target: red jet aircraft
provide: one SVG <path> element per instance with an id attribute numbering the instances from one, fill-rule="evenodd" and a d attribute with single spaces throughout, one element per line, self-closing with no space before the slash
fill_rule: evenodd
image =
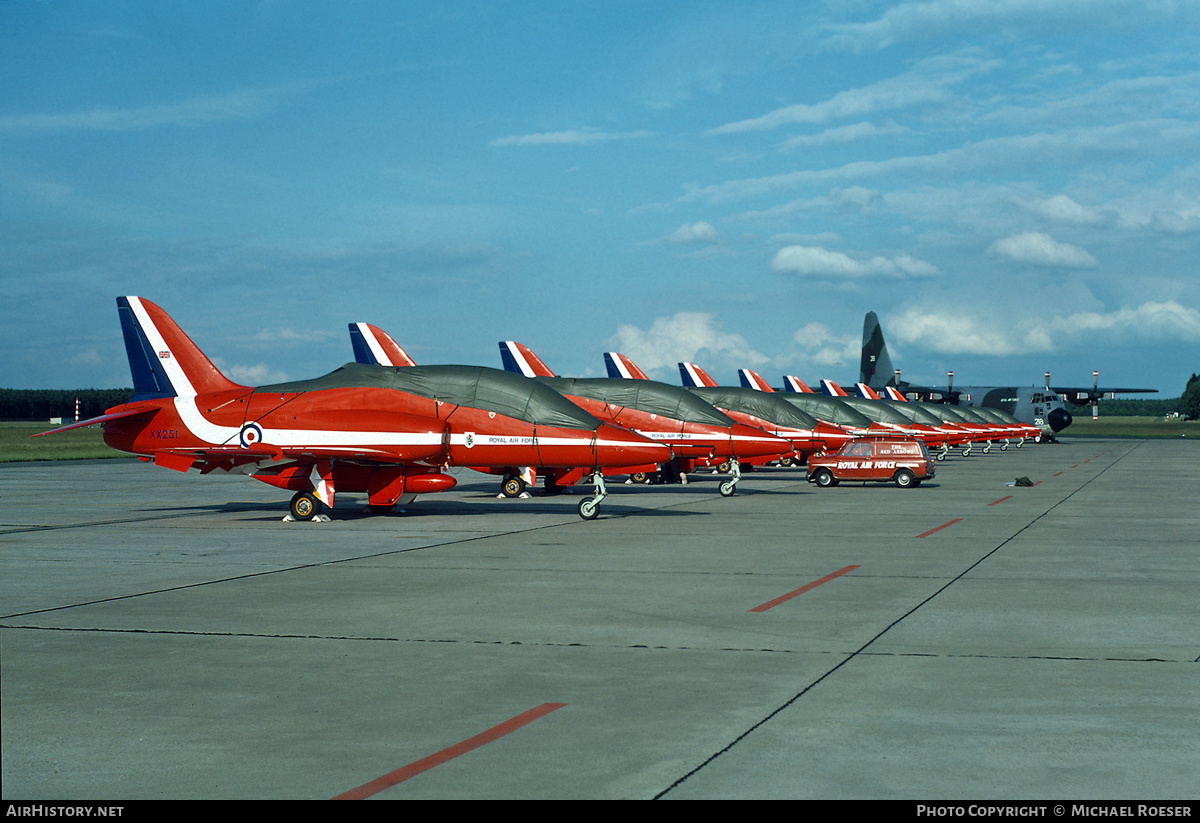
<path id="1" fill-rule="evenodd" d="M 560 378 L 528 347 L 514 341 L 503 341 L 499 345 L 506 370 L 541 380 L 597 417 L 614 422 L 671 447 L 675 458 L 670 467 L 659 471 L 660 476 L 671 478 L 677 473 L 685 474 L 698 466 L 716 466 L 729 463 L 733 476 L 719 485 L 719 493 L 724 496 L 734 495 L 740 475 L 739 463 L 762 459 L 781 459 L 793 451 L 791 442 L 753 425 L 748 425 L 703 399 L 679 387 L 646 379 L 634 385 L 623 379 L 603 378 Z"/>
<path id="2" fill-rule="evenodd" d="M 603 469 L 602 474 L 633 474 L 670 483 L 697 465 L 715 464 L 730 459 L 736 450 L 748 453 L 776 453 L 787 446 L 759 431 L 747 431 L 715 408 L 676 387 L 652 383 L 631 392 L 626 385 L 607 380 L 558 378 L 531 350 L 519 343 L 501 343 L 501 350 L 507 371 L 537 379 L 588 412 L 671 447 L 673 456 L 666 469 L 652 464 L 632 473 L 628 466 Z M 370 324 L 354 322 L 348 326 L 358 363 L 412 364 L 411 359 L 389 334 Z M 546 476 L 546 488 L 552 492 L 576 481 L 579 471 L 548 467 L 512 466 L 499 469 L 476 466 L 479 471 L 503 474 L 502 492 L 511 498 L 520 495 L 528 485 L 533 485 L 539 472 Z M 720 487 L 721 494 L 733 494 L 734 482 Z"/>
<path id="3" fill-rule="evenodd" d="M 794 460 L 805 461 L 808 455 L 838 449 L 851 435 L 842 427 L 818 420 L 803 410 L 785 404 L 772 397 L 765 397 L 741 388 L 721 387 L 699 367 L 693 364 L 680 363 L 685 387 L 741 423 L 763 430 L 789 442 L 793 449 L 780 461 L 787 466 Z M 604 356 L 609 376 L 631 379 L 648 379 L 643 371 L 626 356 L 616 352 L 607 352 Z M 751 464 L 762 464 L 768 461 L 759 457 L 742 461 Z M 687 378 L 694 375 L 694 381 Z"/>
<path id="4" fill-rule="evenodd" d="M 229 381 L 159 306 L 136 296 L 116 299 L 136 393 L 129 403 L 107 410 L 106 414 L 43 434 L 103 423 L 106 444 L 176 471 L 241 473 L 294 493 L 290 512 L 295 519 L 313 519 L 324 505 L 333 506 L 335 491 L 366 493 L 372 509 L 385 510 L 420 495 L 454 487 L 456 480 L 442 470 L 449 466 L 530 464 L 588 468 L 598 478 L 603 467 L 651 465 L 669 459 L 669 448 L 591 416 L 547 387 L 500 370 L 466 366 L 392 368 L 351 363 L 318 379 L 251 388 Z M 595 517 L 605 490 L 598 480 L 596 497 L 581 500 L 578 511 L 586 520 Z"/>

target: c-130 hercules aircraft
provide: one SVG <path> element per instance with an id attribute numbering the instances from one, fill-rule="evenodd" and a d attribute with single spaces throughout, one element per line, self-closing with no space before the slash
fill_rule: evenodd
<path id="1" fill-rule="evenodd" d="M 1049 371 L 1045 375 L 1044 387 L 1030 386 L 969 386 L 954 388 L 952 372 L 948 372 L 947 387 L 919 386 L 899 381 L 899 371 L 894 371 L 876 312 L 869 312 L 865 315 L 859 380 L 877 392 L 891 387 L 910 398 L 960 406 L 999 409 L 1022 423 L 1038 426 L 1044 439 L 1051 439 L 1070 425 L 1073 418 L 1062 402 L 1064 397 L 1074 405 L 1090 404 L 1095 417 L 1098 401 L 1106 395 L 1122 393 L 1157 393 L 1156 389 L 1122 388 L 1099 388 L 1097 372 L 1093 372 L 1093 387 L 1051 387 Z"/>

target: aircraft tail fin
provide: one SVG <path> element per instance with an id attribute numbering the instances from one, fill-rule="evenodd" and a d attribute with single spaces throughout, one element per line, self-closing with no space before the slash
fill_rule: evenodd
<path id="1" fill-rule="evenodd" d="M 784 389 L 788 392 L 793 392 L 814 393 L 812 389 L 803 381 L 797 377 L 790 375 L 784 375 Z"/>
<path id="2" fill-rule="evenodd" d="M 860 382 L 855 385 L 856 396 L 867 399 L 877 400 L 881 399 L 881 395 L 865 383 Z"/>
<path id="3" fill-rule="evenodd" d="M 194 396 L 198 394 L 244 388 L 226 378 L 196 345 L 160 307 L 139 296 L 117 297 L 118 310 L 135 390 L 133 400 Z"/>
<path id="4" fill-rule="evenodd" d="M 869 312 L 865 315 L 859 381 L 875 389 L 895 384 L 895 375 L 879 321 L 875 312 Z"/>
<path id="5" fill-rule="evenodd" d="M 849 396 L 841 386 L 834 382 L 823 378 L 820 382 L 823 393 L 828 396 L 841 397 Z"/>
<path id="6" fill-rule="evenodd" d="M 627 357 L 617 352 L 605 352 L 604 357 L 608 376 L 612 378 L 635 379 L 649 380 L 649 378 L 642 370 Z"/>
<path id="7" fill-rule="evenodd" d="M 739 378 L 742 386 L 760 391 L 769 392 L 774 392 L 768 381 L 755 371 L 748 369 L 739 369 Z"/>
<path id="8" fill-rule="evenodd" d="M 883 389 L 888 399 L 901 402 L 908 402 L 907 397 L 903 394 L 894 386 L 888 386 Z"/>
<path id="9" fill-rule="evenodd" d="M 683 385 L 691 387 L 714 387 L 718 385 L 702 368 L 695 364 L 681 362 L 678 364 Z"/>
<path id="10" fill-rule="evenodd" d="M 348 326 L 356 362 L 369 365 L 375 364 L 398 367 L 409 367 L 417 365 L 390 335 L 375 326 L 365 323 L 350 323 Z"/>
<path id="11" fill-rule="evenodd" d="M 540 376 L 553 377 L 557 375 L 535 354 L 526 345 L 513 341 L 500 341 L 499 346 L 505 371 L 520 374 L 529 377 L 536 377 Z"/>

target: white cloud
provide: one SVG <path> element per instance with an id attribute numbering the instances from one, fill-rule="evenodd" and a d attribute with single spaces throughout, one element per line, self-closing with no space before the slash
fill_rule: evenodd
<path id="1" fill-rule="evenodd" d="M 947 101 L 951 96 L 950 87 L 967 80 L 975 73 L 996 68 L 1001 62 L 952 55 L 926 59 L 911 71 L 861 87 L 842 91 L 825 100 L 812 104 L 797 104 L 780 108 L 758 117 L 730 123 L 711 129 L 709 136 L 768 130 L 788 125 L 822 123 L 853 117 L 869 116 L 873 113 Z M 847 129 L 861 129 L 871 124 L 860 124 Z"/>
<path id="2" fill-rule="evenodd" d="M 256 342 L 265 343 L 322 343 L 337 337 L 333 332 L 327 330 L 313 329 L 305 329 L 297 330 L 293 328 L 282 327 L 261 329 L 253 338 Z"/>
<path id="3" fill-rule="evenodd" d="M 955 312 L 929 312 L 915 307 L 885 321 L 889 337 L 900 343 L 944 354 L 963 354 L 997 356 L 1009 356 L 1052 351 L 1071 338 L 1095 336 L 1098 331 L 1106 334 L 1105 340 L 1116 334 L 1130 339 L 1200 341 L 1200 312 L 1173 301 L 1143 303 L 1139 306 L 1108 312 L 1082 312 L 1045 319 L 1031 314 L 1014 323 Z"/>
<path id="4" fill-rule="evenodd" d="M 648 331 L 632 325 L 622 325 L 609 342 L 645 371 L 675 370 L 679 361 L 696 362 L 701 359 L 713 358 L 724 363 L 733 363 L 735 368 L 757 366 L 770 361 L 767 357 L 756 351 L 742 336 L 721 331 L 711 313 L 680 312 L 668 317 L 656 318 Z M 697 362 L 706 368 L 706 363 Z"/>
<path id="5" fill-rule="evenodd" d="M 278 96 L 287 89 L 281 88 L 266 89 L 249 88 L 221 94 L 200 96 L 176 103 L 125 108 L 109 107 L 95 107 L 81 111 L 56 114 L 29 114 L 0 116 L 0 132 L 19 133 L 75 130 L 124 132 L 167 126 L 180 127 L 258 117 L 274 107 Z"/>
<path id="6" fill-rule="evenodd" d="M 841 367 L 851 363 L 857 364 L 861 351 L 861 336 L 855 334 L 835 335 L 822 323 L 812 322 L 793 332 L 793 341 L 806 350 L 807 362 L 814 366 L 825 367 Z"/>
<path id="7" fill-rule="evenodd" d="M 670 202 L 677 204 L 700 200 L 715 204 L 726 200 L 768 195 L 805 186 L 876 177 L 882 178 L 909 175 L 944 178 L 953 178 L 979 169 L 1056 167 L 1076 162 L 1081 158 L 1096 155 L 1131 155 L 1169 157 L 1190 151 L 1200 138 L 1200 123 L 1156 119 L 984 139 L 927 155 L 899 156 L 877 161 L 863 160 L 827 169 L 807 169 L 753 178 L 736 179 L 704 186 L 690 187 L 685 194 Z"/>
<path id="8" fill-rule="evenodd" d="M 1052 198 L 1021 204 L 1027 209 L 1037 215 L 1052 221 L 1077 225 L 1098 225 L 1104 222 L 1104 216 L 1099 212 L 1081 205 L 1066 195 L 1058 195 Z"/>
<path id="9" fill-rule="evenodd" d="M 1148 302 L 1134 308 L 1128 308 L 1109 313 L 1085 312 L 1073 314 L 1064 318 L 1055 318 L 1054 325 L 1072 333 L 1099 331 L 1114 332 L 1145 338 L 1161 338 L 1194 341 L 1200 340 L 1200 312 L 1173 301 Z"/>
<path id="10" fill-rule="evenodd" d="M 1180 5 L 1172 2 L 1133 2 L 1129 0 L 928 0 L 896 4 L 890 7 L 877 19 L 869 22 L 835 26 L 831 43 L 857 49 L 881 49 L 899 41 L 929 37 L 950 30 L 961 32 L 979 26 L 995 27 L 1010 21 L 1028 20 L 1032 23 L 1058 21 L 1063 25 L 1086 23 L 1091 26 L 1105 21 L 1117 26 L 1126 25 L 1130 16 L 1152 14 L 1164 9 L 1171 13 Z"/>
<path id="11" fill-rule="evenodd" d="M 784 150 L 792 150 L 830 144 L 843 144 L 906 132 L 909 130 L 892 121 L 882 124 L 868 122 L 828 129 L 817 134 L 796 136 L 788 139 L 780 146 Z"/>
<path id="12" fill-rule="evenodd" d="M 594 143 L 621 140 L 639 139 L 657 136 L 653 131 L 639 131 L 618 133 L 606 132 L 589 128 L 584 129 L 511 136 L 493 140 L 490 145 L 497 147 L 508 146 L 549 145 L 586 145 Z"/>
<path id="13" fill-rule="evenodd" d="M 214 359 L 215 365 L 231 380 L 245 386 L 260 386 L 284 382 L 288 380 L 286 373 L 272 369 L 264 363 L 260 363 L 253 366 L 235 365 L 224 365 L 222 361 Z"/>
<path id="14" fill-rule="evenodd" d="M 985 321 L 969 315 L 955 312 L 943 313 L 926 312 L 920 309 L 910 309 L 902 315 L 889 319 L 883 324 L 888 330 L 888 334 L 899 342 L 946 354 L 968 354 L 1001 356 L 1049 350 L 1053 347 L 1051 339 L 1039 322 L 1035 322 L 1019 329 L 999 321 Z"/>
<path id="15" fill-rule="evenodd" d="M 1097 261 L 1086 251 L 1078 247 L 1056 241 L 1044 233 L 1034 232 L 1025 232 L 1013 235 L 996 242 L 989 248 L 989 252 L 1023 263 L 1042 266 L 1076 268 L 1094 267 Z"/>
<path id="16" fill-rule="evenodd" d="M 665 238 L 664 242 L 675 244 L 706 244 L 718 242 L 718 231 L 709 223 L 704 221 L 694 223 L 681 226 Z"/>
<path id="17" fill-rule="evenodd" d="M 772 269 L 809 277 L 843 279 L 853 279 L 871 277 L 905 278 L 910 277 L 928 277 L 937 275 L 938 271 L 933 265 L 907 255 L 889 258 L 877 256 L 867 260 L 857 260 L 843 253 L 814 246 L 792 245 L 780 249 L 771 261 Z"/>

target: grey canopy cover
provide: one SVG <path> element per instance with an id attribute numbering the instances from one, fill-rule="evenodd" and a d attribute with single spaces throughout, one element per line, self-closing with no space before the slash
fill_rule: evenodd
<path id="1" fill-rule="evenodd" d="M 487 367 L 450 365 L 399 367 L 348 363 L 332 373 L 315 379 L 257 387 L 256 392 L 298 393 L 343 388 L 376 388 L 396 390 L 458 406 L 481 409 L 539 425 L 573 429 L 596 430 L 602 422 L 572 403 L 548 386 L 523 376 Z"/>

